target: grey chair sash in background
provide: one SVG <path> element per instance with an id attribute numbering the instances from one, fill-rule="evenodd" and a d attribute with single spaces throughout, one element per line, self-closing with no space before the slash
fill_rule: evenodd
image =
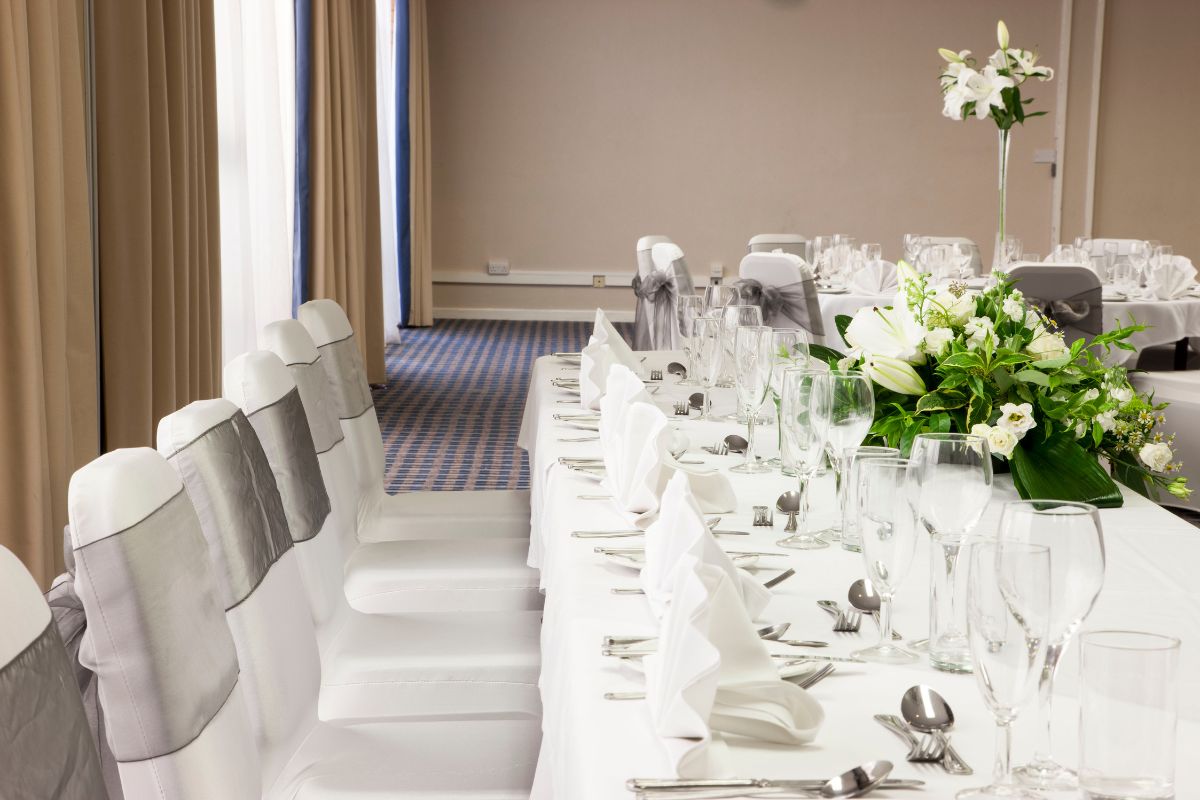
<path id="1" fill-rule="evenodd" d="M 7 664 L 0 667 L 0 795 L 7 800 L 40 800 L 47 798 L 66 800 L 101 800 L 108 797 L 99 757 L 80 694 L 77 690 L 79 671 L 74 669 L 53 619 L 38 637 Z"/>
<path id="2" fill-rule="evenodd" d="M 351 419 L 356 418 L 374 406 L 361 355 L 353 334 L 344 339 L 321 346 L 318 350 L 325 365 L 332 396 L 339 419 Z"/>
<path id="3" fill-rule="evenodd" d="M 254 411 L 249 418 L 274 475 L 293 543 L 307 541 L 318 534 L 331 510 L 331 503 L 325 486 L 310 429 L 298 389 L 294 388 L 274 403 Z"/>
<path id="4" fill-rule="evenodd" d="M 309 416 L 309 423 L 314 445 L 318 454 L 326 452 L 343 439 L 344 435 L 335 413 L 329 378 L 322 358 L 318 356 L 317 360 L 312 363 L 296 362 L 287 366 L 298 388 L 305 409 L 311 409 L 315 412 Z"/>
<path id="5" fill-rule="evenodd" d="M 167 458 L 179 473 L 197 515 L 208 544 L 224 609 L 228 611 L 248 597 L 266 575 L 272 564 L 293 545 L 288 523 L 268 458 L 252 425 L 240 410 Z"/>
<path id="6" fill-rule="evenodd" d="M 815 282 L 810 278 L 788 285 L 775 287 L 763 286 L 758 280 L 742 279 L 736 283 L 745 305 L 758 305 L 762 309 L 763 325 L 770 327 L 790 327 L 795 323 L 813 336 L 824 336 L 825 334 Z"/>
<path id="7" fill-rule="evenodd" d="M 1009 271 L 1009 278 L 1016 281 L 1015 288 L 1021 292 L 1028 306 L 1053 323 L 1057 331 L 1062 334 L 1067 345 L 1080 338 L 1089 339 L 1103 332 L 1102 286 L 1099 279 L 1093 271 L 1083 266 L 1030 264 L 1015 266 Z"/>
<path id="8" fill-rule="evenodd" d="M 86 638 L 106 641 L 81 648 L 85 665 L 98 674 L 108 741 L 117 762 L 141 761 L 177 751 L 195 739 L 222 708 L 238 681 L 238 660 L 213 577 L 212 568 L 200 522 L 186 492 L 182 490 L 144 519 L 120 532 L 75 549 L 77 586 L 89 619 L 103 618 L 104 624 L 89 625 Z M 148 609 L 143 605 L 142 596 L 156 597 L 157 606 Z"/>
<path id="9" fill-rule="evenodd" d="M 637 299 L 633 338 L 633 349 L 640 351 L 671 349 L 673 328 L 677 332 L 678 325 L 676 311 L 678 293 L 673 275 L 653 271 L 645 280 L 639 275 L 633 278 L 633 290 Z"/>
<path id="10" fill-rule="evenodd" d="M 1093 336 L 1103 333 L 1102 297 L 1102 288 L 1093 288 L 1066 298 L 1049 300 L 1026 296 L 1025 301 L 1028 306 L 1035 309 L 1058 328 L 1074 327 Z"/>

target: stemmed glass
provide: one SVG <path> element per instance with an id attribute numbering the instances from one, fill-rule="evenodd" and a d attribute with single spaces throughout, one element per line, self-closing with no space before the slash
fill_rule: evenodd
<path id="1" fill-rule="evenodd" d="M 763 325 L 762 311 L 760 307 L 752 305 L 730 305 L 723 308 L 723 341 L 725 350 L 724 365 L 717 384 L 718 387 L 729 388 L 735 387 L 734 360 L 735 332 L 738 327 L 747 326 L 759 327 Z M 736 411 L 731 417 L 736 418 Z"/>
<path id="2" fill-rule="evenodd" d="M 816 236 L 813 240 L 813 270 L 816 277 L 824 278 L 828 277 L 827 252 L 832 245 L 832 237 L 826 236 Z"/>
<path id="3" fill-rule="evenodd" d="M 710 317 L 700 317 L 693 321 L 693 347 L 697 369 L 697 377 L 700 385 L 703 389 L 703 399 L 699 421 L 712 421 L 709 411 L 709 393 L 715 385 L 720 374 L 724 358 L 723 335 L 723 323 L 721 319 Z"/>
<path id="4" fill-rule="evenodd" d="M 918 234 L 904 234 L 903 247 L 905 259 L 909 265 L 916 269 L 922 245 L 922 236 Z"/>
<path id="5" fill-rule="evenodd" d="M 714 284 L 705 287 L 703 302 L 704 307 L 719 315 L 726 306 L 740 304 L 740 292 L 736 286 Z"/>
<path id="6" fill-rule="evenodd" d="M 869 263 L 882 260 L 882 249 L 881 244 L 873 243 L 865 243 L 861 245 L 861 251 L 864 262 Z"/>
<path id="7" fill-rule="evenodd" d="M 686 357 L 688 372 L 687 376 L 679 381 L 679 385 L 694 386 L 699 385 L 695 377 L 697 367 L 694 355 L 693 341 L 694 337 L 694 320 L 705 315 L 704 298 L 698 295 L 681 295 L 678 299 L 678 315 L 681 346 Z"/>
<path id="8" fill-rule="evenodd" d="M 1153 249 L 1149 241 L 1136 241 L 1131 244 L 1129 258 L 1135 271 L 1131 278 L 1133 282 L 1132 290 L 1136 290 L 1140 286 L 1153 254 Z"/>
<path id="9" fill-rule="evenodd" d="M 795 368 L 784 371 L 781 395 L 780 419 L 788 451 L 794 464 L 799 486 L 800 502 L 797 517 L 797 532 L 775 544 L 781 547 L 792 549 L 818 549 L 829 547 L 826 542 L 817 539 L 808 532 L 807 518 L 808 510 L 808 485 L 820 467 L 824 456 L 824 429 L 813 408 L 828 404 L 828 373 Z"/>
<path id="10" fill-rule="evenodd" d="M 772 372 L 769 390 L 776 409 L 776 420 L 780 420 L 780 405 L 784 371 L 790 368 L 800 368 L 807 369 L 809 365 L 809 345 L 807 332 L 801 329 L 775 328 L 772 332 Z M 790 475 L 783 458 L 784 446 L 782 422 L 778 423 L 780 456 L 764 462 L 769 466 L 782 468 L 785 475 Z"/>
<path id="11" fill-rule="evenodd" d="M 1105 242 L 1103 248 L 1101 276 L 1102 283 L 1111 283 L 1113 279 L 1113 273 L 1118 254 L 1118 246 L 1116 242 Z"/>
<path id="12" fill-rule="evenodd" d="M 1006 236 L 1004 241 L 1005 259 L 1005 267 L 1021 260 L 1023 252 L 1023 244 L 1020 239 L 1012 236 Z"/>
<path id="13" fill-rule="evenodd" d="M 972 276 L 971 266 L 973 259 L 973 252 L 972 245 L 967 243 L 955 243 L 950 245 L 951 259 L 955 269 L 957 279 L 964 280 Z"/>
<path id="14" fill-rule="evenodd" d="M 880 640 L 877 645 L 851 653 L 852 657 L 876 663 L 903 664 L 917 662 L 917 656 L 892 644 L 892 629 L 891 620 L 893 595 L 909 571 L 917 547 L 918 507 L 920 490 L 909 476 L 910 461 L 896 458 L 875 458 L 864 462 L 861 486 L 861 513 L 859 517 L 862 556 L 867 576 L 880 598 Z"/>
<path id="15" fill-rule="evenodd" d="M 1050 625 L 1046 640 L 1045 664 L 1039 679 L 1039 734 L 1033 761 L 1015 770 L 1019 780 L 1026 785 L 1048 789 L 1071 789 L 1077 787 L 1077 777 L 1073 771 L 1056 763 L 1051 756 L 1051 705 L 1054 677 L 1062 655 L 1092 609 L 1103 584 L 1105 571 L 1105 550 L 1099 514 L 1095 506 L 1082 503 L 1034 500 L 1006 502 L 1001 515 L 999 537 L 1000 542 L 1019 542 L 1047 547 L 1050 553 L 1052 588 Z"/>
<path id="16" fill-rule="evenodd" d="M 757 462 L 754 452 L 754 441 L 755 425 L 759 412 L 769 390 L 773 364 L 772 351 L 772 328 L 760 326 L 741 326 L 735 330 L 735 349 L 734 353 L 736 389 L 738 402 L 747 419 L 747 444 L 744 463 L 730 468 L 731 472 L 750 474 L 770 472 L 771 467 Z"/>
<path id="17" fill-rule="evenodd" d="M 926 262 L 935 284 L 943 281 L 947 275 L 947 257 L 949 248 L 946 245 L 938 244 L 932 246 L 925 251 Z"/>
<path id="18" fill-rule="evenodd" d="M 993 785 L 960 791 L 955 798 L 1020 798 L 1040 800 L 1041 796 L 1014 785 L 1010 767 L 1012 733 L 1011 725 L 1031 698 L 1044 655 L 1051 605 L 1051 554 L 1046 547 L 1012 542 L 976 544 L 972 553 L 967 601 L 970 633 L 970 649 L 977 668 L 975 672 L 977 685 L 998 726 L 996 762 Z"/>
<path id="19" fill-rule="evenodd" d="M 971 670 L 970 654 L 966 636 L 965 585 L 958 563 L 961 550 L 991 499 L 992 471 L 990 451 L 985 437 L 973 434 L 929 433 L 916 435 L 910 453 L 916 480 L 921 489 L 920 514 L 922 523 L 932 537 L 930 596 L 930 631 L 929 648 L 931 665 L 943 671 L 966 672 Z M 920 649 L 920 643 L 908 643 L 911 648 Z"/>
<path id="20" fill-rule="evenodd" d="M 840 538 L 842 549 L 853 552 L 860 552 L 859 518 L 862 512 L 862 484 L 866 462 L 878 458 L 900 458 L 900 452 L 898 448 L 883 446 L 858 446 L 845 448 L 843 456 L 846 462 L 846 468 L 848 476 L 846 506 L 847 510 L 844 516 Z"/>
<path id="21" fill-rule="evenodd" d="M 841 520 L 845 518 L 848 474 L 844 450 L 860 445 L 869 431 L 874 418 L 874 397 L 870 378 L 861 371 L 833 371 L 828 373 L 828 391 L 822 394 L 822 402 L 814 404 L 813 413 L 817 425 L 824 430 L 826 452 L 837 475 L 837 507 L 839 516 L 830 527 L 818 534 L 820 538 L 831 543 L 840 542 Z"/>

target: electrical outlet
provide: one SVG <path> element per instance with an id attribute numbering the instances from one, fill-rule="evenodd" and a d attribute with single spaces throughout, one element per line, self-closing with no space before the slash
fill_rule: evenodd
<path id="1" fill-rule="evenodd" d="M 710 266 L 710 278 L 722 278 L 724 271 L 723 263 L 713 262 Z"/>
<path id="2" fill-rule="evenodd" d="M 505 261 L 489 261 L 487 265 L 487 271 L 489 275 L 506 275 L 510 274 L 509 263 L 506 259 Z"/>
<path id="3" fill-rule="evenodd" d="M 604 275 L 594 275 L 592 284 L 593 288 L 605 288 L 606 284 L 606 279 Z"/>

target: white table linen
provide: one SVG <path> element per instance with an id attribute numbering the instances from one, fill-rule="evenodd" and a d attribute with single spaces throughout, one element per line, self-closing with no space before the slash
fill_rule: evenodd
<path id="1" fill-rule="evenodd" d="M 1148 347 L 1174 343 L 1183 338 L 1200 336 L 1200 297 L 1186 297 L 1167 301 L 1135 299 L 1121 302 L 1114 302 L 1106 298 L 1104 302 L 1104 332 L 1110 332 L 1123 325 L 1129 325 L 1131 316 L 1136 323 L 1148 326 L 1146 330 L 1133 333 L 1127 341 L 1135 347 L 1137 351 L 1127 351 L 1114 348 L 1109 361 L 1132 370 L 1136 364 L 1138 356 L 1142 350 Z"/>
<path id="2" fill-rule="evenodd" d="M 628 777 L 669 777 L 672 768 L 645 701 L 609 701 L 604 693 L 644 690 L 645 676 L 600 653 L 603 635 L 656 635 L 659 627 L 644 595 L 612 595 L 611 588 L 638 588 L 638 574 L 593 552 L 598 540 L 570 538 L 571 530 L 625 527 L 625 520 L 610 501 L 580 498 L 604 493 L 595 480 L 556 464 L 559 455 L 599 455 L 599 442 L 557 442 L 582 433 L 550 418 L 557 411 L 576 411 L 548 381 L 566 365 L 544 357 L 536 363 L 521 440 L 530 449 L 534 500 L 530 563 L 541 568 L 546 604 L 542 635 L 543 740 L 533 798 L 625 798 Z M 827 712 L 824 726 L 812 744 L 792 747 L 732 736 L 726 739 L 735 772 L 742 777 L 828 777 L 869 760 L 883 758 L 895 762 L 893 777 L 926 780 L 925 797 L 947 797 L 957 790 L 987 784 L 993 764 L 995 729 L 972 676 L 938 673 L 923 659 L 914 665 L 836 664 L 837 672 L 810 691 Z M 1200 531 L 1125 489 L 1125 507 L 1102 510 L 1108 562 L 1105 586 L 1084 629 L 1133 629 L 1179 636 L 1183 641 L 1180 669 L 1181 699 L 1176 788 L 1180 798 L 1200 793 L 1200 776 L 1187 756 L 1200 750 L 1200 585 L 1193 566 L 1200 562 Z M 773 546 L 783 535 L 781 514 L 774 528 L 752 528 L 752 505 L 770 505 L 796 482 L 776 472 L 764 475 L 728 474 L 739 499 L 737 512 L 723 516 L 720 528 L 752 532 L 746 537 L 717 537 L 726 548 L 783 553 L 760 560 L 755 571 L 762 581 L 791 566 L 798 574 L 778 587 L 758 623 L 792 622 L 787 637 L 830 641 L 829 654 L 841 656 L 878 640 L 878 632 L 868 618 L 858 634 L 831 633 L 830 617 L 814 604 L 819 598 L 845 602 L 850 583 L 864 576 L 860 555 L 835 548 L 813 551 L 785 551 Z M 919 682 L 936 688 L 955 709 L 954 745 L 976 772 L 972 777 L 957 777 L 905 761 L 902 742 L 871 719 L 875 713 L 898 714 L 901 693 Z M 929 542 L 923 538 L 912 571 L 897 593 L 893 626 L 910 639 L 926 636 L 929 569 Z M 1060 669 L 1055 706 L 1055 751 L 1064 764 L 1076 764 L 1078 644 L 1072 644 Z M 694 444 L 689 456 L 726 469 L 742 456 L 714 457 L 697 450 L 745 427 L 730 423 L 699 423 L 694 412 L 690 418 L 670 417 Z M 813 484 L 811 525 L 817 529 L 830 521 L 834 492 L 831 474 Z M 1018 498 L 1008 476 L 997 476 L 993 499 L 977 531 L 995 533 L 1002 502 Z M 1032 753 L 1036 713 L 1031 707 L 1017 724 L 1014 765 L 1028 760 Z M 670 415 L 671 402 L 696 390 L 668 385 L 652 399 Z M 756 445 L 765 458 L 775 449 L 776 429 L 760 426 Z M 679 353 L 648 353 L 646 368 L 662 368 Z M 717 391 L 717 405 L 731 405 L 732 390 Z M 814 652 L 768 642 L 772 652 Z M 879 791 L 878 797 L 909 797 L 911 793 Z"/>

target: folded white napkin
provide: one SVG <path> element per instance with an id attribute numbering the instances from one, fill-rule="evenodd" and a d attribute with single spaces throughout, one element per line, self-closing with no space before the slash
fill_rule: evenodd
<path id="1" fill-rule="evenodd" d="M 855 274 L 850 283 L 849 287 L 853 293 L 870 296 L 875 295 L 889 295 L 895 293 L 898 288 L 896 265 L 886 261 L 879 260 L 869 262 Z"/>
<path id="2" fill-rule="evenodd" d="M 623 364 L 640 377 L 645 375 L 644 367 L 641 361 L 607 318 L 603 310 L 598 308 L 596 312 L 596 316 L 592 336 L 595 344 L 608 344 L 612 349 L 619 363 Z"/>
<path id="3" fill-rule="evenodd" d="M 687 778 L 726 777 L 730 768 L 718 749 L 710 746 L 715 739 L 711 731 L 726 732 L 786 745 L 800 745 L 814 740 L 824 720 L 823 708 L 805 690 L 782 679 L 738 596 L 736 584 L 724 570 L 689 552 L 681 554 L 672 576 L 673 602 L 663 617 L 657 654 L 644 657 L 648 707 L 677 776 Z"/>
<path id="4" fill-rule="evenodd" d="M 669 479 L 662 493 L 659 518 L 646 531 L 646 563 L 641 573 L 642 585 L 654 613 L 661 618 L 671 601 L 674 588 L 674 572 L 681 556 L 687 552 L 709 565 L 718 567 L 728 575 L 750 618 L 757 618 L 771 600 L 772 593 L 748 573 L 735 567 L 705 522 L 701 506 L 690 489 L 687 475 L 679 471 Z"/>
<path id="5" fill-rule="evenodd" d="M 607 377 L 612 366 L 620 363 L 612 347 L 608 344 L 597 342 L 596 337 L 592 336 L 589 341 L 589 345 L 582 350 L 580 368 L 580 384 L 581 406 L 591 410 L 600 410 L 600 400 L 605 396 Z"/>
<path id="6" fill-rule="evenodd" d="M 668 421 L 664 413 L 650 402 L 636 402 L 625 406 L 622 413 L 618 402 L 610 395 L 603 399 L 600 427 L 606 475 L 600 486 L 611 492 L 615 503 L 620 510 L 637 515 L 638 519 L 655 513 L 659 507 L 659 498 L 665 487 L 666 476 L 663 467 L 663 454 L 667 448 L 669 436 Z"/>
<path id="7" fill-rule="evenodd" d="M 1151 291 L 1156 299 L 1161 300 L 1175 299 L 1184 295 L 1195 281 L 1197 271 L 1191 264 L 1190 260 L 1180 256 L 1174 256 L 1170 262 L 1151 266 L 1146 279 L 1147 289 Z"/>
<path id="8" fill-rule="evenodd" d="M 606 452 L 615 445 L 616 440 L 624 431 L 624 418 L 630 406 L 636 403 L 654 404 L 645 388 L 645 384 L 625 366 L 617 362 L 609 366 L 605 383 L 605 391 L 597 406 L 601 412 L 600 437 L 602 451 Z"/>

